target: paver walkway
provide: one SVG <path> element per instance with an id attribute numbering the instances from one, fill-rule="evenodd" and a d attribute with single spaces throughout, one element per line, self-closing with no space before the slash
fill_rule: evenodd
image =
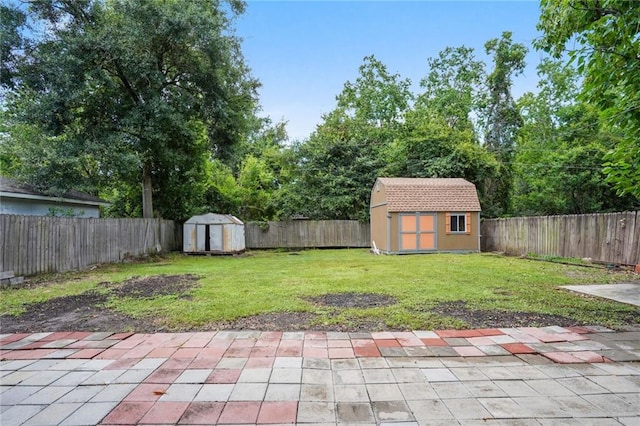
<path id="1" fill-rule="evenodd" d="M 83 333 L 0 334 L 0 425 L 173 424 L 462 424 L 612 424 L 639 425 L 640 417 L 640 328 L 618 333 L 600 327 L 500 329 L 362 333 L 221 331 L 213 332 L 139 334 Z"/>

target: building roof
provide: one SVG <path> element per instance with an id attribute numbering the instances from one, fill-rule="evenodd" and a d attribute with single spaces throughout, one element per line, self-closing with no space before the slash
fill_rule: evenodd
<path id="1" fill-rule="evenodd" d="M 78 204 L 99 205 L 109 205 L 106 201 L 100 198 L 87 193 L 74 190 L 69 190 L 58 197 L 49 195 L 40 191 L 32 185 L 24 184 L 12 179 L 0 175 L 0 196 L 5 197 L 45 200 L 52 200 L 60 202 L 66 202 Z"/>
<path id="2" fill-rule="evenodd" d="M 468 211 L 482 211 L 474 183 L 458 178 L 378 178 L 377 182 L 381 183 L 385 188 L 388 212 Z"/>

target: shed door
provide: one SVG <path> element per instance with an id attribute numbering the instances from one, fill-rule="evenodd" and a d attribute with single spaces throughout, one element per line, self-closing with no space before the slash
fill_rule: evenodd
<path id="1" fill-rule="evenodd" d="M 434 250 L 437 248 L 436 239 L 436 215 L 433 213 L 421 213 L 403 213 L 399 215 L 400 247 L 400 251 L 423 251 Z"/>
<path id="2" fill-rule="evenodd" d="M 209 225 L 210 239 L 210 251 L 223 251 L 223 225 Z"/>

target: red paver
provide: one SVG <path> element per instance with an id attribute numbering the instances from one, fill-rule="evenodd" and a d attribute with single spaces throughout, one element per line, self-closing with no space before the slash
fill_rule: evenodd
<path id="1" fill-rule="evenodd" d="M 136 401 L 140 402 L 144 401 L 149 402 L 155 402 L 165 393 L 169 386 L 169 384 L 159 384 L 143 383 L 138 385 L 135 389 L 128 394 L 124 400 L 125 401 L 132 402 Z"/>
<path id="2" fill-rule="evenodd" d="M 40 339 L 40 341 L 52 341 L 57 340 L 68 339 L 67 335 L 68 336 L 72 334 L 72 332 L 54 332 Z"/>
<path id="3" fill-rule="evenodd" d="M 310 332 L 306 332 L 304 336 L 305 340 L 323 339 L 326 340 L 327 338 L 326 332 L 318 331 L 308 331 Z"/>
<path id="4" fill-rule="evenodd" d="M 225 406 L 218 421 L 219 423 L 232 424 L 254 424 L 256 423 L 261 403 L 259 402 L 228 402 Z"/>
<path id="5" fill-rule="evenodd" d="M 130 350 L 125 354 L 121 357 L 124 358 L 143 358 L 147 356 L 148 356 L 148 354 L 154 350 L 154 347 L 149 345 L 140 345 Z"/>
<path id="6" fill-rule="evenodd" d="M 276 424 L 295 423 L 296 420 L 298 403 L 295 401 L 270 401 L 266 402 L 263 402 L 258 416 L 257 423 L 260 424 Z"/>
<path id="7" fill-rule="evenodd" d="M 424 346 L 424 343 L 418 338 L 414 336 L 415 337 L 409 338 L 399 338 L 397 339 L 399 343 L 402 347 L 415 347 Z"/>
<path id="8" fill-rule="evenodd" d="M 534 354 L 538 352 L 527 345 L 522 343 L 508 343 L 506 344 L 501 344 L 500 346 L 504 348 L 506 350 L 513 354 Z"/>
<path id="9" fill-rule="evenodd" d="M 548 352 L 546 353 L 542 353 L 543 356 L 557 363 L 565 364 L 576 363 L 584 363 L 585 361 L 575 356 L 571 353 L 565 352 Z"/>
<path id="10" fill-rule="evenodd" d="M 154 404 L 153 402 L 121 402 L 103 419 L 102 423 L 107 424 L 137 424 L 140 420 Z"/>
<path id="11" fill-rule="evenodd" d="M 189 365 L 188 369 L 206 369 L 213 368 L 217 365 L 221 358 L 219 357 L 198 357 L 192 361 Z"/>
<path id="12" fill-rule="evenodd" d="M 427 346 L 448 346 L 448 343 L 442 339 L 438 338 L 422 338 L 424 339 L 419 339 Z"/>
<path id="13" fill-rule="evenodd" d="M 187 368 L 194 360 L 190 358 L 170 358 L 162 364 L 162 368 L 167 369 L 181 369 L 183 370 Z"/>
<path id="14" fill-rule="evenodd" d="M 30 333 L 16 333 L 11 335 L 10 335 L 0 339 L 0 344 L 7 344 L 15 342 L 23 339 L 31 335 Z"/>
<path id="15" fill-rule="evenodd" d="M 161 368 L 156 370 L 144 380 L 144 383 L 161 383 L 170 384 L 174 382 L 185 370 L 179 369 L 169 369 Z"/>
<path id="16" fill-rule="evenodd" d="M 213 371 L 209 377 L 207 378 L 206 383 L 211 384 L 235 384 L 237 381 L 242 371 L 241 369 L 219 369 Z"/>
<path id="17" fill-rule="evenodd" d="M 353 349 L 354 353 L 356 357 L 381 357 L 381 354 L 377 346 L 373 345 L 368 345 L 366 346 L 355 346 Z"/>
<path id="18" fill-rule="evenodd" d="M 222 358 L 222 357 L 227 349 L 225 346 L 225 348 L 211 347 L 206 347 L 201 350 L 201 351 L 197 358 Z"/>
<path id="19" fill-rule="evenodd" d="M 56 349 L 34 349 L 32 350 L 14 350 L 4 355 L 4 358 L 8 359 L 21 360 L 44 358 L 58 350 Z"/>
<path id="20" fill-rule="evenodd" d="M 269 347 L 256 347 L 252 348 L 249 356 L 252 357 L 275 357 L 277 352 L 278 347 L 276 346 L 271 346 Z"/>
<path id="21" fill-rule="evenodd" d="M 148 358 L 168 358 L 172 356 L 178 348 L 172 348 L 162 347 L 160 348 L 156 348 L 149 352 L 146 356 Z"/>
<path id="22" fill-rule="evenodd" d="M 252 347 L 242 347 L 236 348 L 230 347 L 225 353 L 226 358 L 227 357 L 242 358 L 247 358 L 251 355 Z"/>
<path id="23" fill-rule="evenodd" d="M 476 331 L 480 333 L 483 336 L 491 336 L 504 335 L 505 333 L 498 329 L 477 329 Z"/>
<path id="24" fill-rule="evenodd" d="M 171 355 L 171 358 L 188 358 L 192 359 L 196 358 L 201 351 L 203 349 L 199 348 L 178 348 L 175 353 Z"/>
<path id="25" fill-rule="evenodd" d="M 374 339 L 376 346 L 381 347 L 400 347 L 400 344 L 397 340 L 393 339 L 386 339 L 376 340 Z"/>
<path id="26" fill-rule="evenodd" d="M 65 337 L 68 339 L 73 339 L 80 340 L 84 339 L 94 333 L 91 332 L 73 332 L 67 336 Z"/>
<path id="27" fill-rule="evenodd" d="M 463 346 L 459 347 L 453 347 L 453 348 L 460 356 L 467 357 L 471 357 L 486 356 L 486 354 L 476 347 L 472 346 Z"/>
<path id="28" fill-rule="evenodd" d="M 303 355 L 304 357 L 313 358 L 328 358 L 328 351 L 326 348 L 306 347 L 303 350 Z"/>
<path id="29" fill-rule="evenodd" d="M 354 350 L 351 348 L 329 348 L 328 351 L 328 355 L 330 359 L 337 359 L 354 358 L 355 356 Z"/>
<path id="30" fill-rule="evenodd" d="M 279 340 L 283 337 L 283 332 L 275 331 L 269 331 L 265 332 L 262 332 L 260 336 L 259 340 L 263 339 L 274 340 Z"/>
<path id="31" fill-rule="evenodd" d="M 479 331 L 475 330 L 436 330 L 435 333 L 442 338 L 459 338 L 476 337 L 480 337 L 483 335 Z"/>
<path id="32" fill-rule="evenodd" d="M 107 349 L 95 357 L 95 358 L 100 359 L 119 359 L 123 357 L 130 350 L 126 349 L 116 349 L 112 347 L 112 348 Z"/>
<path id="33" fill-rule="evenodd" d="M 91 359 L 93 358 L 104 351 L 104 349 L 82 349 L 77 352 L 67 357 L 67 358 L 76 359 Z"/>
<path id="34" fill-rule="evenodd" d="M 189 405 L 189 402 L 183 402 L 167 401 L 165 402 L 156 402 L 153 406 L 144 416 L 140 421 L 139 424 L 176 424 L 186 410 Z"/>
<path id="35" fill-rule="evenodd" d="M 577 352 L 571 352 L 571 355 L 588 363 L 601 363 L 605 362 L 604 357 L 594 352 L 590 351 L 579 351 Z"/>
<path id="36" fill-rule="evenodd" d="M 134 333 L 128 332 L 124 333 L 119 333 L 109 336 L 109 339 L 112 340 L 122 340 L 126 339 L 131 336 L 135 334 Z"/>
<path id="37" fill-rule="evenodd" d="M 233 341 L 229 339 L 212 339 L 207 346 L 207 348 L 213 348 L 222 349 L 224 354 L 225 350 L 229 348 Z"/>
<path id="38" fill-rule="evenodd" d="M 273 357 L 250 357 L 244 367 L 245 369 L 258 368 L 272 368 L 275 358 Z"/>
<path id="39" fill-rule="evenodd" d="M 185 411 L 180 419 L 179 424 L 187 424 L 210 425 L 216 424 L 225 404 L 221 402 L 192 402 Z"/>

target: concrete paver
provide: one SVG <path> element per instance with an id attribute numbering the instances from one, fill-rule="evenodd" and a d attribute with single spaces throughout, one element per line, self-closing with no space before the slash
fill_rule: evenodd
<path id="1" fill-rule="evenodd" d="M 577 424 L 640 424 L 640 328 L 617 332 L 599 327 L 547 327 L 480 330 L 451 330 L 357 333 L 226 331 L 221 332 L 160 334 L 66 333 L 0 334 L 0 421 L 1 425 L 90 424 L 132 423 L 143 424 L 345 424 L 350 423 L 378 425 L 485 424 L 488 420 L 504 425 Z"/>

